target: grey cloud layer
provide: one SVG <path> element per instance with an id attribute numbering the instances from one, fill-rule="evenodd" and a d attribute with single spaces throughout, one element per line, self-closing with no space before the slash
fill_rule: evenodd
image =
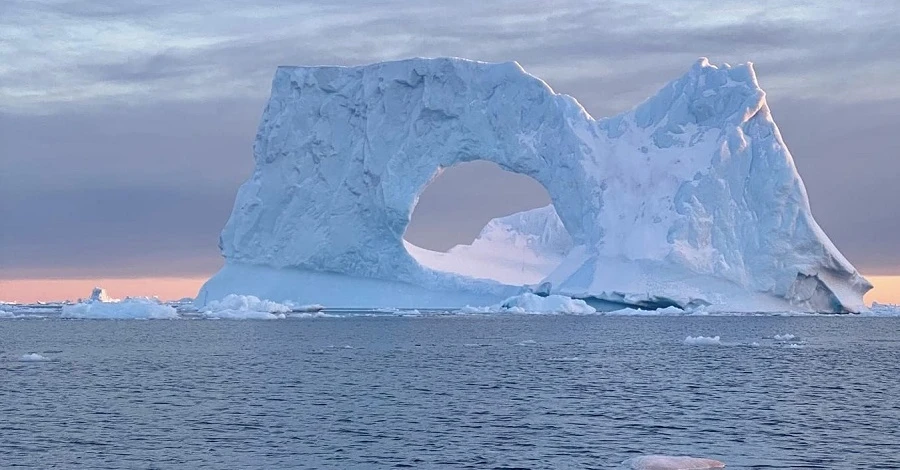
<path id="1" fill-rule="evenodd" d="M 893 2 L 735 2 L 665 1 L 620 1 L 379 2 L 295 3 L 248 1 L 156 2 L 11 0 L 0 4 L 0 217 L 9 224 L 0 237 L 0 277 L 47 273 L 73 268 L 136 275 L 142 270 L 172 274 L 207 272 L 218 262 L 214 244 L 237 187 L 252 167 L 250 148 L 274 67 L 281 64 L 354 64 L 411 56 L 455 55 L 490 61 L 516 60 L 559 91 L 574 95 L 595 117 L 609 115 L 631 107 L 686 70 L 697 56 L 708 55 L 715 62 L 755 61 L 775 115 L 808 186 L 815 215 L 840 248 L 858 265 L 871 272 L 900 272 L 898 213 L 900 166 L 894 130 L 900 125 L 900 29 L 896 28 L 900 10 Z M 427 245 L 442 247 L 474 235 L 483 219 L 542 202 L 532 183 L 506 177 L 491 169 L 476 166 L 425 193 L 410 236 Z M 481 204 L 459 196 L 466 180 L 474 188 L 497 187 L 496 204 Z"/>

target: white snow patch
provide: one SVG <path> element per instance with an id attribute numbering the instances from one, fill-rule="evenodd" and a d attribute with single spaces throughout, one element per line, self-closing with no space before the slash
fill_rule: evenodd
<path id="1" fill-rule="evenodd" d="M 285 314 L 293 310 L 288 305 L 258 298 L 254 296 L 231 294 L 221 300 L 209 302 L 200 312 L 204 317 L 212 319 L 250 319 L 263 320 L 282 319 L 287 318 Z"/>
<path id="2" fill-rule="evenodd" d="M 133 297 L 118 301 L 91 301 L 78 303 L 70 305 L 64 305 L 62 309 L 61 318 L 82 319 L 173 319 L 178 317 L 175 308 L 162 304 L 156 299 L 141 297 Z"/>
<path id="3" fill-rule="evenodd" d="M 720 336 L 717 335 L 712 337 L 700 336 L 687 336 L 683 342 L 687 345 L 721 345 Z"/>
<path id="4" fill-rule="evenodd" d="M 25 354 L 18 359 L 23 362 L 39 362 L 50 361 L 50 359 L 46 357 L 36 353 L 31 353 Z"/>
<path id="5" fill-rule="evenodd" d="M 682 456 L 650 455 L 633 458 L 626 460 L 622 464 L 625 469 L 636 470 L 704 470 L 722 468 L 726 468 L 723 462 L 711 459 Z"/>

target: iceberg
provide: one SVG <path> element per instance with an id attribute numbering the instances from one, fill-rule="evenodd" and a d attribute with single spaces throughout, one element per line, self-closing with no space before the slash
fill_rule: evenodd
<path id="1" fill-rule="evenodd" d="M 107 301 L 101 300 L 101 296 L 97 296 L 97 300 L 91 300 L 62 306 L 60 318 L 77 319 L 174 319 L 178 318 L 175 308 L 162 304 L 156 299 L 141 297 L 131 297 L 123 300 Z"/>
<path id="2" fill-rule="evenodd" d="M 352 67 L 278 67 L 255 141 L 253 174 L 239 189 L 232 213 L 218 240 L 226 264 L 201 289 L 194 304 L 201 307 L 234 293 L 303 304 L 364 308 L 459 308 L 465 305 L 491 305 L 524 292 L 565 295 L 610 309 L 628 308 L 741 311 L 859 312 L 866 308 L 861 297 L 872 287 L 835 247 L 812 217 L 805 187 L 770 112 L 752 64 L 714 66 L 703 58 L 649 99 L 619 116 L 594 120 L 573 97 L 557 93 L 515 63 L 485 63 L 453 58 L 419 58 Z M 532 177 L 548 190 L 558 225 L 546 208 L 492 221 L 472 245 L 437 254 L 404 243 L 403 237 L 419 195 L 441 169 L 473 160 L 490 160 L 504 169 Z M 543 240 L 533 229 L 547 228 Z"/>

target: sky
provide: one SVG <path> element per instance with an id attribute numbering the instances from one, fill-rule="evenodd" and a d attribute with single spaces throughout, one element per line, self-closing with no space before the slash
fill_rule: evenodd
<path id="1" fill-rule="evenodd" d="M 0 299 L 72 297 L 62 286 L 119 283 L 125 294 L 153 294 L 154 285 L 176 297 L 189 295 L 223 263 L 215 245 L 240 183 L 251 174 L 252 143 L 276 65 L 360 64 L 415 56 L 456 56 L 487 61 L 516 61 L 559 91 L 575 97 L 597 118 L 626 111 L 687 71 L 700 55 L 716 63 L 753 61 L 775 118 L 807 186 L 814 216 L 838 247 L 866 276 L 900 276 L 900 109 L 900 2 L 778 0 L 774 1 L 619 0 L 402 2 L 398 1 L 277 2 L 272 0 L 120 1 L 3 0 L 0 13 Z M 425 191 L 415 212 L 407 238 L 428 248 L 441 249 L 472 239 L 487 219 L 546 203 L 546 193 L 532 180 L 479 163 L 451 169 Z M 885 288 L 878 298 L 900 301 L 900 288 Z"/>

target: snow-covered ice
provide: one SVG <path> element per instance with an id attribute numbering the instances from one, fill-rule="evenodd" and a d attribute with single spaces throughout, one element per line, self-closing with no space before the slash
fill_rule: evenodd
<path id="1" fill-rule="evenodd" d="M 141 297 L 134 297 L 118 301 L 92 301 L 80 302 L 75 304 L 62 306 L 61 318 L 84 319 L 171 319 L 178 318 L 175 308 L 161 303 L 156 299 Z"/>
<path id="2" fill-rule="evenodd" d="M 774 335 L 774 339 L 778 341 L 788 341 L 793 339 L 797 337 L 796 336 L 792 334 L 788 333 L 784 334 L 778 334 Z"/>
<path id="3" fill-rule="evenodd" d="M 687 336 L 683 342 L 687 345 L 722 345 L 720 340 L 720 336 L 715 336 L 710 337 L 704 336 Z"/>
<path id="4" fill-rule="evenodd" d="M 255 167 L 251 178 L 240 187 L 232 214 L 219 239 L 226 265 L 202 287 L 196 302 L 199 307 L 232 293 L 342 307 L 461 307 L 465 305 L 490 305 L 517 294 L 551 264 L 560 263 L 540 282 L 550 293 L 646 308 L 673 306 L 685 309 L 706 305 L 712 310 L 854 312 L 863 310 L 862 296 L 871 286 L 837 250 L 812 217 L 806 191 L 772 116 L 751 64 L 715 66 L 703 59 L 636 108 L 618 116 L 595 120 L 571 97 L 560 94 L 513 62 L 496 64 L 444 58 L 403 60 L 355 67 L 278 67 L 254 147 Z M 530 237 L 487 227 L 480 241 L 447 254 L 424 253 L 403 242 L 403 236 L 419 194 L 440 169 L 479 158 L 491 161 L 505 169 L 530 176 L 547 188 L 566 238 L 550 220 L 548 209 L 516 215 L 522 221 L 543 214 L 544 227 L 555 229 L 549 245 L 529 246 Z M 452 258 L 478 260 L 469 266 Z M 513 277 L 515 261 L 522 272 Z"/>
<path id="5" fill-rule="evenodd" d="M 632 458 L 625 461 L 622 465 L 625 469 L 634 470 L 704 470 L 721 468 L 725 468 L 725 463 L 717 460 L 684 456 L 651 455 Z"/>

